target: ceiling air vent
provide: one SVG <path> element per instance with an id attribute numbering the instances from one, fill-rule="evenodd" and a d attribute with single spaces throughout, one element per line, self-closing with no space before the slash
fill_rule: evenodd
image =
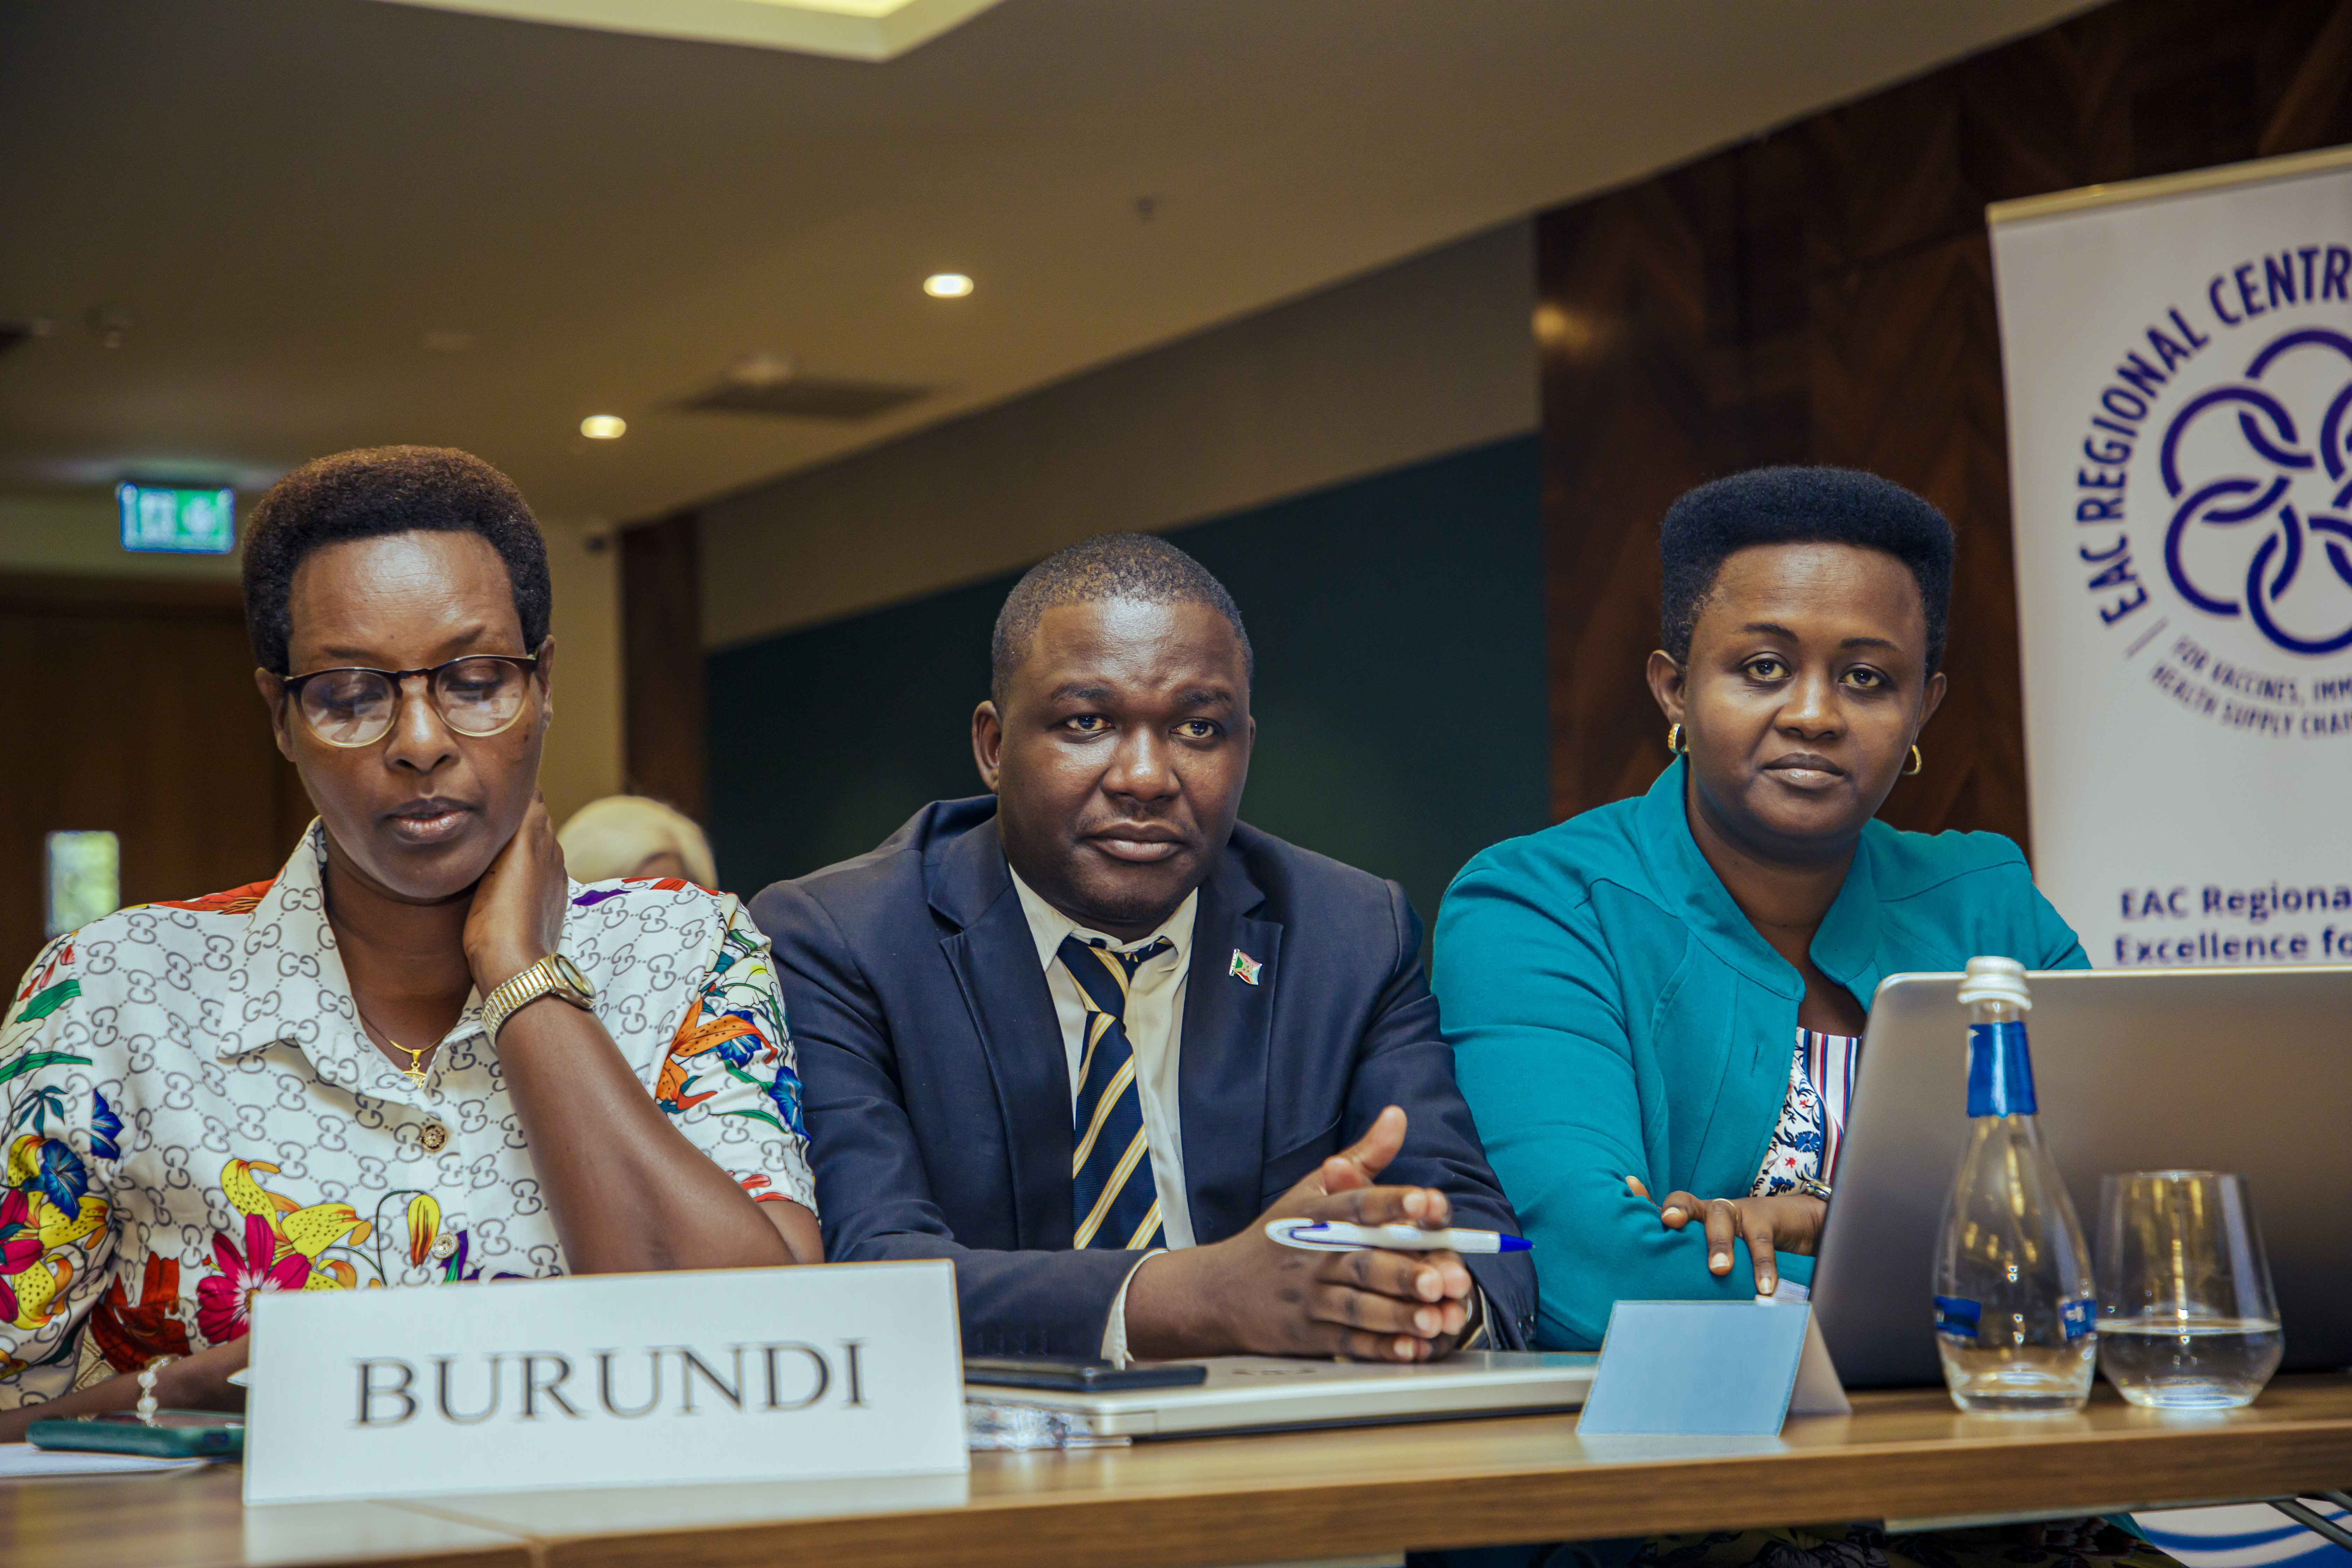
<path id="1" fill-rule="evenodd" d="M 929 387 L 801 374 L 790 359 L 765 353 L 750 355 L 733 364 L 714 386 L 682 400 L 678 406 L 684 412 L 751 415 L 776 417 L 847 421 L 870 419 L 928 395 Z"/>

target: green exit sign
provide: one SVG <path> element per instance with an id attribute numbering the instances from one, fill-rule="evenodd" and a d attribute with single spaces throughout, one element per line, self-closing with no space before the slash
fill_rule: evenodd
<path id="1" fill-rule="evenodd" d="M 226 553 L 234 547 L 235 491 L 231 489 L 174 487 L 124 481 L 117 486 L 124 549 L 133 551 Z"/>

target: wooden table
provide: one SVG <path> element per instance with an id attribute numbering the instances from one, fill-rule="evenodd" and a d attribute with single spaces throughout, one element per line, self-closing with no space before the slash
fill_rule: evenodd
<path id="1" fill-rule="evenodd" d="M 85 1568 L 415 1563 L 468 1568 L 690 1568 L 774 1563 L 949 1564 L 1215 1564 L 1462 1545 L 1836 1520 L 2081 1513 L 2286 1495 L 2352 1484 L 2352 1376 L 2280 1378 L 2251 1409 L 2200 1417 L 2165 1416 L 2124 1406 L 2103 1384 L 2085 1415 L 2019 1421 L 1958 1415 L 1940 1390 L 1857 1394 L 1853 1416 L 1791 1418 L 1780 1442 L 1578 1440 L 1572 1417 L 1533 1417 L 1151 1444 L 1070 1453 L 975 1455 L 971 1476 L 920 1480 L 491 1495 L 399 1502 L 241 1509 L 234 1467 L 160 1477 L 0 1483 L 0 1560 Z"/>

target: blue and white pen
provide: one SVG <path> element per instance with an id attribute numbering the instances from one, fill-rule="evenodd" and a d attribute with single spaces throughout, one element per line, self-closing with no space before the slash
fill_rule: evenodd
<path id="1" fill-rule="evenodd" d="M 1431 1229 L 1411 1225 L 1365 1226 L 1291 1218 L 1268 1222 L 1265 1234 L 1280 1245 L 1302 1250 L 1347 1251 L 1373 1248 L 1414 1252 L 1445 1250 L 1465 1254 L 1487 1254 L 1530 1250 L 1532 1245 L 1524 1238 L 1489 1230 L 1457 1228 Z"/>

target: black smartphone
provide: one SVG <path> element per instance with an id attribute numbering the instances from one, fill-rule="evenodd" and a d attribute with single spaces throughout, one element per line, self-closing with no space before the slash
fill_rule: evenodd
<path id="1" fill-rule="evenodd" d="M 1208 1370 L 1202 1364 L 1178 1362 L 1138 1363 L 1120 1369 L 1107 1361 L 1061 1357 L 1016 1355 L 965 1357 L 963 1364 L 966 1384 L 1088 1393 L 1196 1385 L 1204 1383 Z"/>
<path id="2" fill-rule="evenodd" d="M 46 1449 L 139 1455 L 152 1458 L 226 1459 L 241 1457 L 244 1425 L 242 1418 L 215 1412 L 162 1409 L 147 1419 L 130 1412 L 113 1412 L 33 1421 L 26 1433 L 34 1446 Z"/>

